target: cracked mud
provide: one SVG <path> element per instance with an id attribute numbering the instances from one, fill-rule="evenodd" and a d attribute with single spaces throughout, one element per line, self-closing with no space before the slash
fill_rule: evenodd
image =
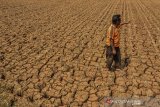
<path id="1" fill-rule="evenodd" d="M 142 99 L 146 97 L 149 102 L 145 102 L 144 107 L 151 105 L 154 107 L 159 107 L 160 103 L 149 100 L 151 98 L 156 99 L 160 99 L 160 62 L 159 58 L 160 48 L 160 13 L 159 8 L 160 2 L 156 0 L 77 0 L 1 0 L 0 5 L 0 102 L 0 106 L 31 107 L 104 107 L 104 97 L 123 97 L 130 98 L 134 97 Z M 112 72 L 107 71 L 105 61 L 105 51 L 104 47 L 105 43 L 105 37 L 104 35 L 110 24 L 110 19 L 114 13 L 123 13 L 122 20 L 127 21 L 131 20 L 132 23 L 123 27 L 121 33 L 121 47 L 122 58 L 129 57 L 131 61 L 129 65 L 125 69 Z M 121 105 L 125 107 L 131 107 L 134 105 Z"/>

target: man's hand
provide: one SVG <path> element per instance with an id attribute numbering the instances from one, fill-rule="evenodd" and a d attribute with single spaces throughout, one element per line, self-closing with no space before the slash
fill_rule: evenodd
<path id="1" fill-rule="evenodd" d="M 130 24 L 132 22 L 130 21 L 127 23 Z"/>
<path id="2" fill-rule="evenodd" d="M 112 52 L 113 54 L 114 56 L 116 54 L 116 50 L 114 48 Z"/>

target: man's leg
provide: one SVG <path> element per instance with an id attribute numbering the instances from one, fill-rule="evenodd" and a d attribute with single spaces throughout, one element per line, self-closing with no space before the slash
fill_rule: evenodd
<path id="1" fill-rule="evenodd" d="M 121 57 L 120 48 L 118 47 L 114 48 L 116 49 L 116 55 L 114 56 L 115 64 L 116 68 L 121 68 Z"/>
<path id="2" fill-rule="evenodd" d="M 113 59 L 112 51 L 111 47 L 107 47 L 106 54 L 107 66 L 110 71 L 112 67 Z"/>
<path id="3" fill-rule="evenodd" d="M 107 58 L 107 66 L 110 71 L 112 68 L 113 59 L 113 55 L 109 56 Z"/>

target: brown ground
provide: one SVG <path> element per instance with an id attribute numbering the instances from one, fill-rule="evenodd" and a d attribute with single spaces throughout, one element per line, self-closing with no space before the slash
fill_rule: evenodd
<path id="1" fill-rule="evenodd" d="M 104 107 L 104 97 L 108 96 L 117 97 L 131 97 L 142 98 L 147 97 L 160 98 L 160 34 L 160 0 L 0 0 L 0 102 L 1 102 L 0 106 L 7 106 L 6 104 L 17 107 L 69 107 Z M 105 64 L 105 52 L 104 48 L 105 42 L 105 33 L 110 24 L 111 16 L 116 13 L 123 13 L 123 21 L 132 21 L 131 25 L 124 26 L 121 32 L 121 48 L 122 58 L 130 55 L 131 63 L 127 68 L 114 72 L 107 71 Z M 158 103 L 152 104 L 151 100 L 151 106 L 159 107 Z M 150 104 L 144 103 L 145 106 Z"/>

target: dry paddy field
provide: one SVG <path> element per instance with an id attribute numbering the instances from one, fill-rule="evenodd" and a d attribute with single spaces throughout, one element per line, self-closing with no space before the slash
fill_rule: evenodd
<path id="1" fill-rule="evenodd" d="M 0 0 L 0 106 L 3 107 L 65 107 L 102 107 L 106 104 L 105 97 L 120 98 L 137 98 L 141 100 L 146 99 L 141 106 L 139 106 L 128 104 L 121 104 L 122 107 L 152 107 L 160 107 L 160 102 L 156 101 L 160 98 L 160 0 Z M 124 26 L 121 31 L 121 48 L 122 58 L 129 56 L 131 60 L 129 66 L 122 70 L 118 70 L 114 72 L 107 71 L 105 61 L 105 33 L 111 23 L 110 23 L 112 15 L 117 13 L 123 14 L 122 19 L 125 22 L 131 20 L 131 24 Z M 114 104 L 111 107 L 120 107 L 120 105 Z"/>

